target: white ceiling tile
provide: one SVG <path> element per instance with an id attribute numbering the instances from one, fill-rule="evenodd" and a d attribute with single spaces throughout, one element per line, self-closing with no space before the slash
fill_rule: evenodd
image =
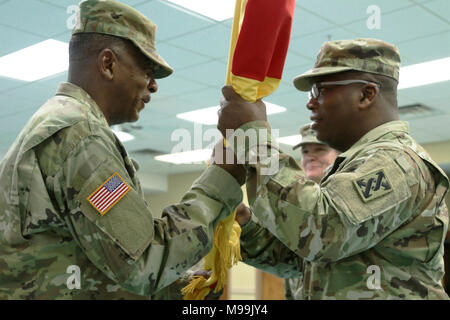
<path id="1" fill-rule="evenodd" d="M 385 41 L 395 44 L 404 41 L 430 35 L 447 30 L 449 26 L 445 23 L 419 7 L 415 6 L 385 14 L 381 16 L 381 29 L 368 29 L 365 21 L 359 21 L 345 26 L 345 27 L 356 31 L 358 37 L 383 39 Z"/>
<path id="2" fill-rule="evenodd" d="M 334 26 L 333 24 L 319 17 L 318 16 L 307 11 L 303 7 L 297 6 L 294 12 L 294 17 L 292 27 L 291 37 L 294 38 L 308 34 L 320 31 Z"/>
<path id="3" fill-rule="evenodd" d="M 296 89 L 292 85 L 292 89 L 282 94 L 278 94 L 276 93 L 266 98 L 267 101 L 277 104 L 286 108 L 290 111 L 301 112 L 306 110 L 306 104 L 308 100 L 308 96 L 307 93 L 301 92 Z M 279 114 L 282 115 L 284 114 Z"/>
<path id="4" fill-rule="evenodd" d="M 158 93 L 152 95 L 152 101 L 147 105 L 148 111 L 149 116 L 153 110 L 154 110 L 162 114 L 165 114 L 169 116 L 174 117 L 179 113 L 183 112 L 192 108 L 192 104 L 190 101 L 183 99 L 183 95 L 177 96 L 168 96 L 161 98 L 158 97 Z"/>
<path id="5" fill-rule="evenodd" d="M 302 66 L 308 64 L 312 65 L 314 61 L 311 57 L 304 56 L 296 51 L 298 48 L 302 48 L 303 47 L 305 43 L 303 42 L 302 44 L 301 39 L 293 40 L 291 41 L 285 62 L 285 69 L 293 67 Z"/>
<path id="6" fill-rule="evenodd" d="M 169 41 L 169 43 L 179 47 L 185 48 L 193 52 L 197 52 L 203 55 L 216 58 L 228 57 L 229 45 L 230 43 L 231 29 L 219 23 L 214 24 L 214 25 L 192 33 L 186 33 L 183 37 L 179 37 Z"/>
<path id="7" fill-rule="evenodd" d="M 227 64 L 223 62 L 215 60 L 217 61 L 213 61 L 186 68 L 176 74 L 184 79 L 189 79 L 193 82 L 199 83 L 208 86 L 216 87 L 219 91 L 225 83 L 226 74 L 227 70 Z"/>
<path id="8" fill-rule="evenodd" d="M 62 32 L 68 29 L 67 22 L 70 16 L 63 8 L 56 7 L 52 5 L 34 0 L 29 0 L 25 1 L 12 1 L 2 4 L 0 14 L 0 20 L 2 24 L 13 27 L 19 30 L 26 31 L 32 34 L 39 35 L 45 37 L 49 37 L 57 33 Z"/>
<path id="9" fill-rule="evenodd" d="M 186 35 L 197 30 L 210 26 L 211 22 L 192 15 L 184 11 L 179 10 L 172 6 L 171 6 L 164 2 L 155 0 L 144 4 L 136 5 L 135 8 L 145 15 L 157 25 L 156 40 L 159 41 L 164 40 L 183 35 Z"/>
<path id="10" fill-rule="evenodd" d="M 197 54 L 194 52 L 189 51 L 182 48 L 178 48 L 166 43 L 161 43 L 156 45 L 156 49 L 159 54 L 165 59 L 174 70 L 176 76 L 177 71 L 182 69 L 188 67 L 208 61 L 207 57 Z"/>
<path id="11" fill-rule="evenodd" d="M 296 38 L 290 46 L 290 50 L 291 49 L 305 57 L 309 58 L 313 61 L 315 61 L 320 49 L 325 42 L 332 40 L 336 40 L 351 39 L 355 38 L 355 34 L 348 31 L 340 27 L 336 27 L 331 29 L 309 35 Z"/>
<path id="12" fill-rule="evenodd" d="M 13 88 L 16 88 L 24 85 L 25 83 L 24 81 L 8 78 L 0 76 L 0 93 L 4 92 Z"/>
<path id="13" fill-rule="evenodd" d="M 40 105 L 33 101 L 19 96 L 11 97 L 10 95 L 2 94 L 0 92 L 0 115 L 1 113 L 0 119 L 4 117 L 14 115 L 25 110 L 31 109 L 36 110 L 38 109 Z M 16 129 L 19 130 L 19 128 Z"/>
<path id="14" fill-rule="evenodd" d="M 450 25 L 450 19 L 449 15 L 450 11 L 450 1 L 446 0 L 433 0 L 435 1 L 430 1 L 422 4 L 427 8 L 437 15 L 448 22 Z"/>
<path id="15" fill-rule="evenodd" d="M 312 61 L 306 64 L 297 66 L 292 66 L 286 65 L 285 70 L 284 69 L 282 80 L 284 84 L 288 86 L 292 89 L 294 88 L 293 83 L 294 78 L 299 75 L 309 70 L 314 67 L 314 62 Z"/>
<path id="16" fill-rule="evenodd" d="M 442 58 L 450 57 L 450 25 L 447 31 L 426 37 L 399 43 L 397 45 L 399 49 L 402 56 L 404 55 L 409 57 L 413 63 L 419 63 Z M 402 61 L 402 65 L 405 66 L 408 65 Z"/>
<path id="17" fill-rule="evenodd" d="M 16 137 L 28 121 L 31 116 L 36 112 L 37 109 L 32 108 L 20 110 L 11 114 L 3 115 L 0 119 L 0 136 L 4 135 L 12 137 Z"/>
<path id="18" fill-rule="evenodd" d="M 200 90 L 205 88 L 205 85 L 182 77 L 185 73 L 182 73 L 185 71 L 181 71 L 174 75 L 161 79 L 157 79 L 158 90 L 165 95 L 180 95 L 186 93 Z"/>
<path id="19" fill-rule="evenodd" d="M 219 105 L 222 95 L 221 86 L 216 88 L 208 88 L 204 90 L 191 93 L 187 93 L 182 96 L 183 98 L 190 102 L 189 107 L 187 107 L 185 111 L 189 111 L 216 106 Z"/>
<path id="20" fill-rule="evenodd" d="M 62 73 L 48 77 L 44 79 L 37 81 L 36 83 L 42 86 L 48 87 L 56 92 L 56 90 L 61 82 L 67 82 L 68 74 L 68 72 L 67 71 Z"/>
<path id="21" fill-rule="evenodd" d="M 435 99 L 442 96 L 446 97 L 449 96 L 450 80 L 445 82 L 437 83 L 418 87 L 399 90 L 399 93 L 404 94 L 413 99 L 420 102 L 426 102 L 429 98 Z"/>
<path id="22" fill-rule="evenodd" d="M 407 0 L 397 0 L 393 1 L 389 0 L 379 0 L 375 1 L 369 0 L 334 0 L 332 1 L 306 1 L 298 2 L 297 7 L 302 7 L 313 12 L 319 16 L 322 16 L 326 19 L 331 21 L 336 24 L 341 25 L 358 20 L 362 20 L 366 21 L 370 16 L 367 12 L 368 7 L 374 5 L 379 7 L 382 15 L 387 12 L 410 6 L 412 4 Z"/>
<path id="23" fill-rule="evenodd" d="M 12 27 L 4 26 L 0 25 L 0 37 L 1 41 L 0 52 L 0 57 L 22 49 L 30 46 L 45 40 L 45 37 L 35 35 L 22 31 L 16 29 Z M 0 15 L 0 22 L 1 20 L 2 12 Z M 1 6 L 0 11 L 1 12 Z"/>
<path id="24" fill-rule="evenodd" d="M 13 98 L 24 98 L 28 100 L 36 102 L 36 104 L 43 104 L 50 98 L 55 95 L 57 87 L 52 88 L 40 85 L 36 82 L 32 82 L 24 85 L 20 87 L 9 90 L 4 94 Z"/>

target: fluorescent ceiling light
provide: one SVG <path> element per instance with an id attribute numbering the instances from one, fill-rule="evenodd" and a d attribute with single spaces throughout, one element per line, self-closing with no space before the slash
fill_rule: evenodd
<path id="1" fill-rule="evenodd" d="M 0 76 L 2 76 L 30 82 L 38 80 L 56 74 L 66 71 L 68 69 L 69 59 L 68 44 L 63 42 L 51 39 L 49 39 L 44 41 L 4 56 L 0 58 Z"/>
<path id="2" fill-rule="evenodd" d="M 196 150 L 184 152 L 168 154 L 164 155 L 156 156 L 155 160 L 172 163 L 177 164 L 183 164 L 200 163 L 209 160 L 212 154 L 212 149 L 203 149 L 199 150 Z"/>
<path id="3" fill-rule="evenodd" d="M 218 120 L 218 115 L 217 113 L 221 106 L 213 106 L 215 107 L 210 107 L 189 112 L 177 114 L 177 117 L 181 119 L 207 125 L 213 125 L 217 124 Z M 286 111 L 286 108 L 276 105 L 271 103 L 265 102 L 266 107 L 266 111 L 268 115 L 274 114 Z"/>
<path id="4" fill-rule="evenodd" d="M 400 74 L 398 90 L 403 89 L 426 85 L 450 80 L 450 57 L 446 58 L 440 59 L 403 67 L 400 70 Z"/>
<path id="5" fill-rule="evenodd" d="M 301 135 L 293 135 L 291 136 L 281 137 L 277 139 L 277 142 L 280 143 L 288 145 L 294 146 L 300 143 L 302 139 Z"/>
<path id="6" fill-rule="evenodd" d="M 122 131 L 118 131 L 113 129 L 112 130 L 117 137 L 121 142 L 126 142 L 134 139 L 136 138 L 132 135 L 128 133 Z"/>
<path id="7" fill-rule="evenodd" d="M 217 21 L 221 21 L 226 20 L 234 16 L 235 1 L 229 0 L 169 0 L 167 1 L 195 12 L 213 19 Z"/>

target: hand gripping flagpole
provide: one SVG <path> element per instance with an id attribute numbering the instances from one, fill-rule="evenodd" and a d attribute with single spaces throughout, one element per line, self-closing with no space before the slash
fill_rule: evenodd
<path id="1" fill-rule="evenodd" d="M 254 102 L 274 92 L 279 86 L 289 43 L 295 4 L 295 0 L 236 0 L 230 44 L 226 80 L 226 85 L 231 85 L 238 94 L 247 101 Z M 213 247 L 204 259 L 204 270 L 211 270 L 211 276 L 207 279 L 202 276 L 196 276 L 182 291 L 185 300 L 203 300 L 212 290 L 216 293 L 223 289 L 227 281 L 227 271 L 241 260 L 240 249 L 240 240 L 241 228 L 235 219 L 236 209 L 228 217 L 219 222 L 214 233 Z"/>

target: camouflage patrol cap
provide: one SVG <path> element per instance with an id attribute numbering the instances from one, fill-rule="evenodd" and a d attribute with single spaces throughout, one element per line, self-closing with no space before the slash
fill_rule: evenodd
<path id="1" fill-rule="evenodd" d="M 316 132 L 310 127 L 310 124 L 306 124 L 300 128 L 300 134 L 302 138 L 301 142 L 293 147 L 293 151 L 294 150 L 300 147 L 305 144 L 311 143 L 316 144 L 321 144 L 325 145 L 326 144 L 318 140 L 316 136 Z"/>
<path id="2" fill-rule="evenodd" d="M 318 55 L 314 68 L 296 77 L 293 82 L 295 87 L 301 91 L 310 91 L 316 77 L 326 75 L 352 70 L 382 75 L 390 77 L 398 81 L 399 77 L 400 59 L 399 51 L 395 46 L 383 41 L 375 39 L 356 39 L 352 40 L 347 40 L 331 41 L 324 43 Z"/>
<path id="3" fill-rule="evenodd" d="M 163 78 L 168 76 L 174 71 L 163 58 L 156 52 L 155 41 L 156 25 L 141 13 L 131 7 L 117 1 L 109 0 L 86 0 L 80 2 L 77 14 L 76 23 L 71 35 L 82 33 L 97 33 L 115 36 L 130 40 L 133 44 L 137 46 L 144 55 L 154 62 L 153 74 L 154 78 Z"/>

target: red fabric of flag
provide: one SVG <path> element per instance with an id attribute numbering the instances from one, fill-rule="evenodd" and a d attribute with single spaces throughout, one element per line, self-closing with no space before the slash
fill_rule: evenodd
<path id="1" fill-rule="evenodd" d="M 248 0 L 246 6 L 245 13 L 234 54 L 231 72 L 236 76 L 253 79 L 259 81 L 264 81 L 266 77 L 281 79 L 283 69 L 288 48 L 292 25 L 295 4 L 295 0 Z"/>

